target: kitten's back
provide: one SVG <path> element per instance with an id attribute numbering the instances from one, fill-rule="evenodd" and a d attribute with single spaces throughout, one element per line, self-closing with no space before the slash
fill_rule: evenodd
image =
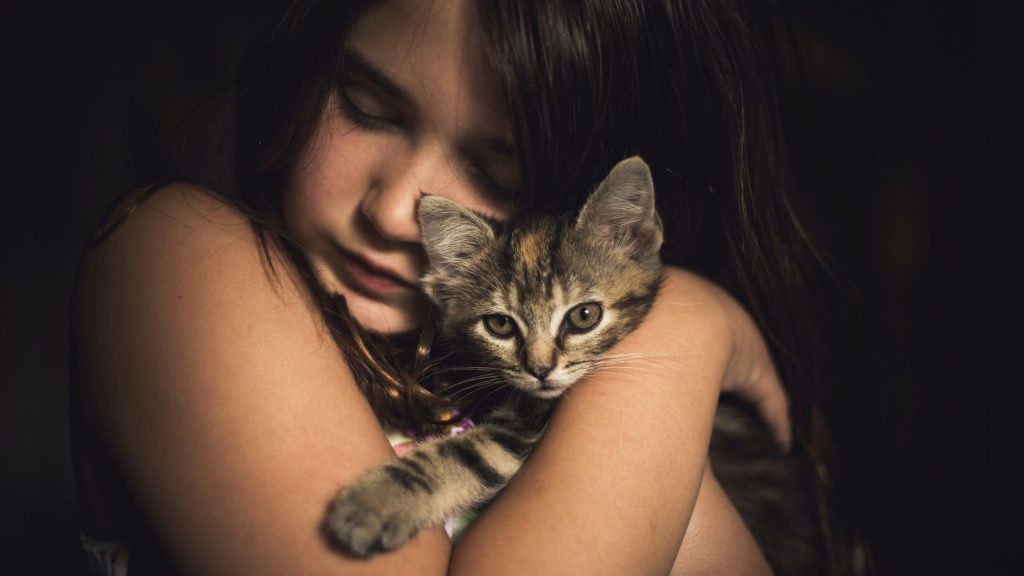
<path id="1" fill-rule="evenodd" d="M 716 415 L 710 449 L 711 464 L 716 477 L 754 536 L 777 575 L 802 575 L 821 574 L 824 570 L 824 556 L 812 479 L 813 470 L 806 459 L 793 454 L 780 454 L 767 428 L 748 405 L 730 396 L 722 396 Z"/>

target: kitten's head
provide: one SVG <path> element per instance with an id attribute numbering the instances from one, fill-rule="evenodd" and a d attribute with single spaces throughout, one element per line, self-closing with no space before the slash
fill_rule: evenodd
<path id="1" fill-rule="evenodd" d="M 429 195 L 420 201 L 419 218 L 430 266 L 422 282 L 425 291 L 440 310 L 442 335 L 464 353 L 475 368 L 498 372 L 503 380 L 528 393 L 543 398 L 556 398 L 588 371 L 605 351 L 634 329 L 647 312 L 660 286 L 662 227 L 655 209 L 653 185 L 648 167 L 638 156 L 621 161 L 595 190 L 579 213 L 557 217 L 537 216 L 502 222 L 490 221 L 446 199 Z"/>

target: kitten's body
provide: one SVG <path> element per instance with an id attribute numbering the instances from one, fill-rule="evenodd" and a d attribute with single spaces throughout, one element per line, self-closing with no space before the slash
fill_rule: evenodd
<path id="1" fill-rule="evenodd" d="M 629 360 L 610 357 L 605 352 L 640 323 L 653 302 L 661 283 L 662 267 L 658 253 L 662 239 L 661 224 L 654 208 L 653 187 L 647 165 L 637 158 L 622 161 L 592 195 L 578 216 L 542 216 L 505 223 L 487 221 L 447 200 L 428 196 L 421 201 L 420 220 L 431 267 L 422 284 L 439 309 L 443 344 L 452 353 L 445 361 L 468 389 L 480 391 L 476 426 L 458 436 L 435 439 L 422 444 L 405 457 L 367 474 L 337 496 L 327 523 L 332 533 L 350 551 L 363 556 L 397 547 L 422 528 L 486 503 L 507 484 L 539 439 L 556 400 L 587 371 L 619 361 L 622 369 L 629 369 Z M 719 440 L 742 444 L 748 434 L 760 435 L 774 455 L 768 435 L 737 413 L 720 410 L 715 426 L 726 432 Z M 787 520 L 785 490 L 773 490 L 764 498 L 746 498 L 739 510 L 756 508 L 762 516 Z M 786 465 L 776 456 L 756 461 L 780 489 L 795 486 Z M 726 458 L 723 474 L 714 467 L 727 491 L 752 468 L 729 465 Z M 713 461 L 723 441 L 713 441 Z"/>

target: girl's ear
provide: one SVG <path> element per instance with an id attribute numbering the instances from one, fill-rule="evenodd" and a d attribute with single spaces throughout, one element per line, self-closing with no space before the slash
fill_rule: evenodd
<path id="1" fill-rule="evenodd" d="M 640 157 L 634 156 L 619 162 L 591 195 L 576 220 L 576 229 L 587 233 L 600 244 L 624 248 L 635 258 L 650 251 L 659 251 L 663 238 L 662 225 L 655 208 L 654 186 L 649 167 Z"/>
<path id="2" fill-rule="evenodd" d="M 489 247 L 495 238 L 493 230 L 487 221 L 453 201 L 437 196 L 426 195 L 421 198 L 418 209 L 418 217 L 420 224 L 423 244 L 431 265 L 435 273 L 447 275 L 471 261 Z"/>

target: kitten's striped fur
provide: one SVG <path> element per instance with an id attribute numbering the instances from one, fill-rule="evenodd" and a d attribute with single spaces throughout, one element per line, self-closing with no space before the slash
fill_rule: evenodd
<path id="1" fill-rule="evenodd" d="M 430 266 L 422 285 L 439 310 L 442 338 L 451 354 L 447 361 L 470 392 L 477 391 L 486 406 L 489 392 L 505 388 L 481 415 L 473 413 L 478 425 L 461 435 L 427 441 L 407 455 L 365 475 L 337 496 L 328 519 L 329 531 L 350 552 L 364 556 L 398 547 L 419 530 L 489 501 L 514 475 L 541 435 L 554 403 L 573 383 L 602 361 L 605 352 L 639 324 L 648 312 L 663 278 L 659 250 L 662 240 L 661 223 L 655 210 L 653 185 L 647 164 L 635 157 L 620 162 L 594 192 L 578 215 L 538 216 L 505 222 L 487 220 L 452 202 L 432 196 L 422 198 L 419 215 Z"/>

